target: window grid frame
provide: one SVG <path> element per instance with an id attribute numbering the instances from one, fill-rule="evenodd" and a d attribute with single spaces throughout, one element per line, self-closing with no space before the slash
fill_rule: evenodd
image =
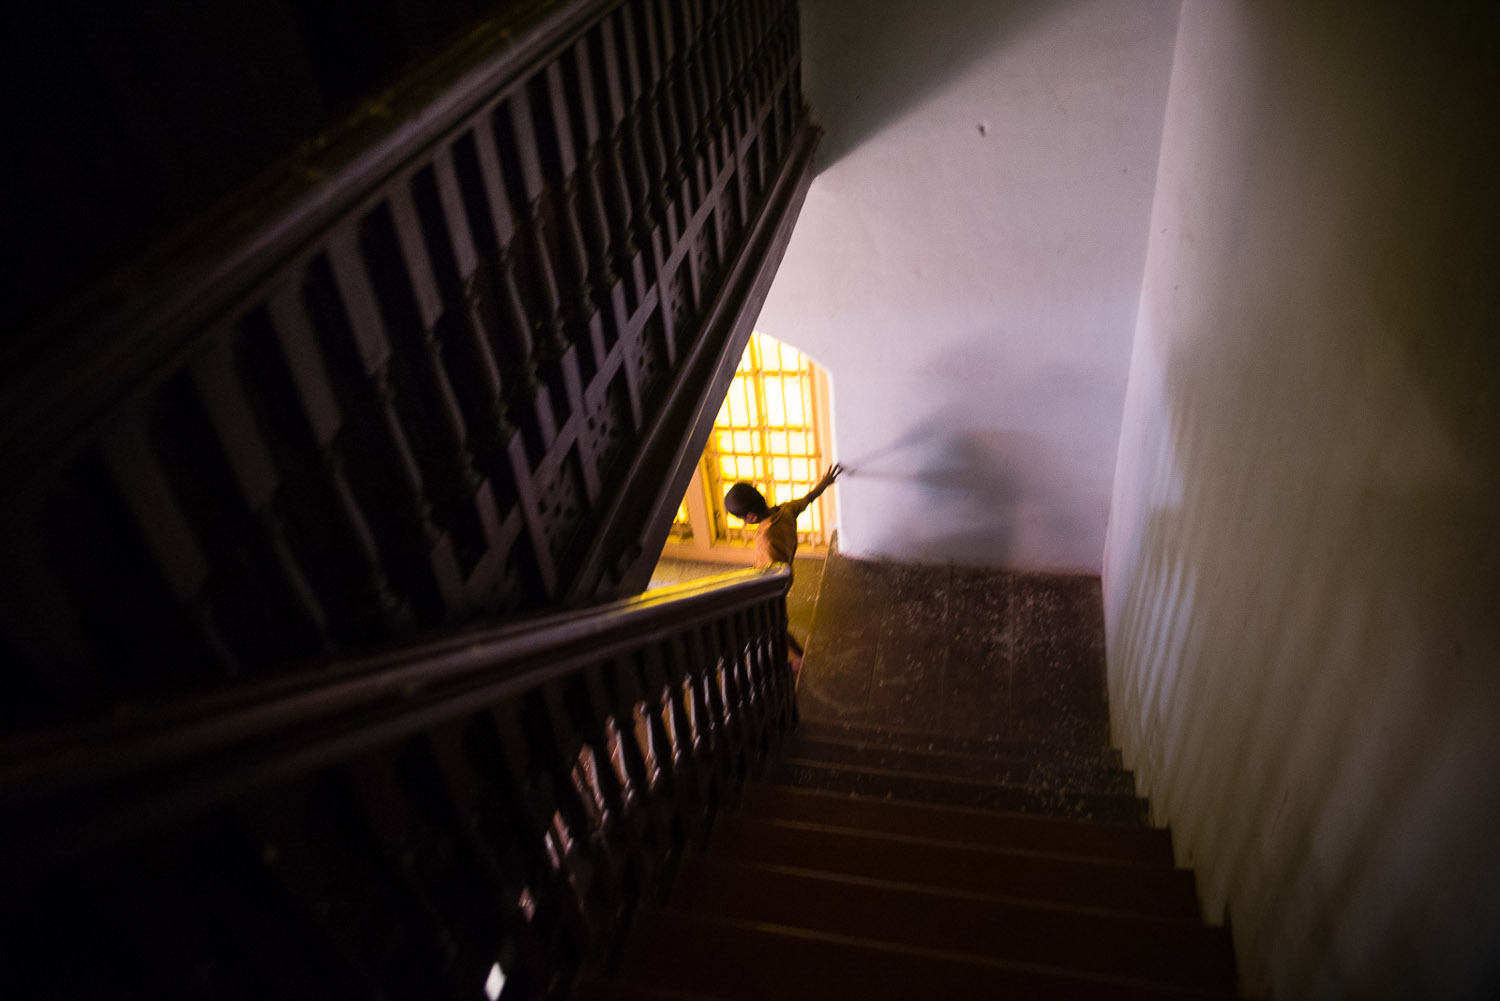
<path id="1" fill-rule="evenodd" d="M 824 459 L 824 438 L 818 388 L 824 377 L 814 362 L 804 353 L 758 331 L 751 335 L 704 451 L 700 466 L 710 497 L 714 543 L 747 548 L 753 545 L 755 529 L 726 514 L 722 495 L 731 483 L 743 478 L 757 486 L 773 506 L 804 495 L 816 484 Z M 798 545 L 820 548 L 827 546 L 827 514 L 824 498 L 817 499 L 798 519 Z M 786 423 L 787 377 L 794 377 L 802 421 L 796 424 Z M 800 436 L 805 450 L 795 454 L 789 448 L 775 453 L 769 449 L 773 434 Z M 768 385 L 770 379 L 777 380 L 782 424 L 769 422 Z M 742 392 L 748 408 L 754 406 L 745 424 L 733 423 L 731 400 L 736 392 Z M 745 452 L 736 447 L 726 450 L 720 447 L 720 434 L 729 433 L 731 445 L 737 446 L 733 435 L 746 432 L 750 434 L 751 451 Z M 791 476 L 791 462 L 806 461 L 806 479 Z M 774 474 L 776 459 L 788 460 L 788 477 L 778 477 Z M 725 478 L 723 460 L 733 460 L 737 469 L 734 478 Z M 749 459 L 754 475 L 748 478 L 740 475 L 741 459 Z M 774 351 L 775 367 L 765 365 L 765 355 Z M 796 358 L 795 369 L 785 366 L 788 352 Z"/>

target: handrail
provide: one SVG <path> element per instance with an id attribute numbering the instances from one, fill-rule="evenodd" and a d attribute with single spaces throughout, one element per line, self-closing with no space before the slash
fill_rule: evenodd
<path id="1" fill-rule="evenodd" d="M 141 708 L 130 717 L 9 739 L 0 748 L 0 926 L 26 908 L 67 909 L 81 891 L 102 897 L 90 904 L 169 924 L 138 942 L 121 928 L 130 949 L 156 955 L 173 922 L 196 920 L 204 907 L 235 925 L 234 903 L 202 899 L 190 863 L 202 851 L 229 884 L 214 891 L 264 901 L 235 934 L 198 943 L 212 955 L 202 960 L 233 981 L 232 937 L 258 934 L 254 921 L 314 920 L 325 940 L 313 943 L 376 984 L 386 985 L 381 956 L 369 951 L 360 917 L 339 910 L 346 895 L 368 892 L 340 884 L 344 852 L 355 856 L 368 879 L 415 897 L 418 913 L 390 913 L 388 933 L 450 941 L 448 958 L 415 957 L 430 985 L 457 976 L 478 994 L 477 972 L 497 962 L 532 986 L 516 996 L 541 996 L 556 973 L 611 948 L 635 901 L 661 884 L 683 846 L 701 835 L 716 808 L 734 798 L 740 781 L 760 768 L 796 721 L 795 697 L 785 659 L 785 594 L 791 571 L 784 566 L 730 573 L 586 610 L 559 613 L 350 662 L 319 676 Z M 130 874 L 129 884 L 172 905 L 112 898 L 109 885 L 79 891 L 79 876 L 97 861 Z M 474 884 L 474 908 L 505 911 L 489 922 L 446 899 L 452 880 Z M 295 982 L 305 958 L 262 956 L 256 961 Z M 351 843 L 330 843 L 315 817 L 334 809 Z M 185 893 L 191 905 L 163 916 Z"/>

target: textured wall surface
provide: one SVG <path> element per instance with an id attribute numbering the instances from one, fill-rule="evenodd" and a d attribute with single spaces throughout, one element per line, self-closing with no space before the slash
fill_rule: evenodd
<path id="1" fill-rule="evenodd" d="M 827 131 L 815 180 L 757 328 L 806 351 L 832 372 L 838 456 L 854 468 L 840 484 L 840 543 L 846 556 L 1099 572 L 1177 16 L 1177 0 L 1094 0 L 1066 3 L 977 0 L 804 0 L 804 84 L 817 119 Z"/>
<path id="2" fill-rule="evenodd" d="M 1104 568 L 1113 728 L 1160 821 L 1170 823 L 1182 862 L 1196 866 L 1206 910 L 1230 915 L 1247 990 L 1279 998 L 1500 997 L 1500 611 L 1500 427 L 1495 380 L 1500 370 L 1500 178 L 1497 21 L 1484 5 L 1442 4 L 1400 21 L 1383 4 L 1184 4 L 1175 56 Z"/>

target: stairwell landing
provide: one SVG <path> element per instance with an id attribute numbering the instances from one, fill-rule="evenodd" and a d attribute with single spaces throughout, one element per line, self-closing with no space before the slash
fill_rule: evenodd
<path id="1" fill-rule="evenodd" d="M 706 851 L 687 854 L 666 903 L 642 907 L 614 976 L 586 975 L 575 987 L 579 1001 L 932 998 L 1234 998 L 1234 954 L 1227 930 L 1201 922 L 1192 871 L 1175 867 L 1168 831 L 1147 827 L 1148 810 L 1109 740 L 1100 588 L 1098 578 L 853 560 L 834 553 L 825 565 L 798 695 L 803 722 L 787 751 L 762 781 L 750 783 L 738 809 L 719 818 Z"/>

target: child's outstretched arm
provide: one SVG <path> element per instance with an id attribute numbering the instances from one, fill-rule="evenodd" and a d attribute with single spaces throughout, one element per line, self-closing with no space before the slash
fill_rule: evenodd
<path id="1" fill-rule="evenodd" d="M 838 477 L 843 471 L 841 464 L 835 463 L 828 468 L 822 477 L 810 492 L 806 494 L 802 500 L 803 505 L 810 503 L 823 493 Z"/>

